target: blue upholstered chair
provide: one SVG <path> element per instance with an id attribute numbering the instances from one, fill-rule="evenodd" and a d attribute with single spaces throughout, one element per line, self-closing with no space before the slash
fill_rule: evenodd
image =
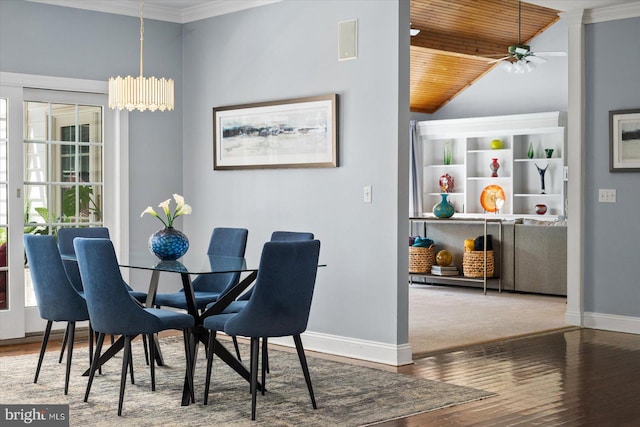
<path id="1" fill-rule="evenodd" d="M 93 238 L 110 238 L 108 228 L 104 227 L 65 227 L 59 229 L 57 234 L 59 247 L 61 255 L 66 255 L 75 256 L 75 251 L 73 245 L 73 241 L 76 237 Z M 69 260 L 62 260 L 68 276 L 74 287 L 79 291 L 83 291 L 83 287 L 79 271 L 77 262 Z M 147 296 L 146 292 L 135 291 L 129 285 L 125 283 L 130 295 L 140 302 L 145 303 Z"/>
<path id="2" fill-rule="evenodd" d="M 75 256 L 73 241 L 76 237 L 93 238 L 104 238 L 109 239 L 110 237 L 108 228 L 104 227 L 64 227 L 57 230 L 57 234 L 59 251 L 61 255 Z M 63 260 L 63 264 L 68 277 L 75 288 L 83 295 L 84 293 L 77 262 L 72 260 Z M 131 296 L 141 303 L 145 303 L 147 296 L 146 292 L 134 291 L 125 281 L 125 286 Z M 60 360 L 62 359 L 68 337 L 65 333 L 60 353 Z M 146 337 L 143 341 L 145 353 L 145 359 L 149 362 Z M 111 341 L 113 345 L 113 335 Z"/>
<path id="3" fill-rule="evenodd" d="M 197 309 L 201 310 L 205 309 L 208 304 L 215 301 L 228 289 L 236 285 L 239 282 L 240 272 L 235 273 L 215 274 L 208 274 L 197 276 L 193 281 L 193 286 Z M 244 257 L 248 233 L 248 229 L 234 228 L 220 228 L 214 228 L 211 236 L 207 254 L 211 255 L 235 257 Z M 154 303 L 157 306 L 165 306 L 184 309 L 188 309 L 184 290 L 181 289 L 177 292 L 171 293 L 157 294 Z"/>
<path id="4" fill-rule="evenodd" d="M 47 326 L 43 337 L 39 359 L 33 383 L 37 382 L 52 326 L 54 321 L 67 321 L 66 334 L 69 348 L 67 354 L 64 394 L 68 393 L 69 378 L 73 352 L 76 322 L 90 320 L 85 299 L 72 285 L 65 272 L 59 251 L 54 236 L 32 235 L 24 235 L 23 239 L 25 247 L 29 269 L 41 318 L 47 320 Z M 90 327 L 89 340 L 92 347 L 92 332 Z M 90 346 L 90 359 L 92 349 Z"/>
<path id="5" fill-rule="evenodd" d="M 316 240 L 306 241 L 274 242 L 264 243 L 257 279 L 251 296 L 245 308 L 238 313 L 224 313 L 207 317 L 204 321 L 204 327 L 210 331 L 207 352 L 207 364 L 204 402 L 207 404 L 216 332 L 221 331 L 233 336 L 237 335 L 249 337 L 251 342 L 251 355 L 250 362 L 252 407 L 251 420 L 255 419 L 256 406 L 257 374 L 260 338 L 288 336 L 293 336 L 313 407 L 317 408 L 300 334 L 306 330 L 316 278 L 320 246 L 320 242 Z M 264 384 L 264 369 L 262 373 Z"/>
<path id="6" fill-rule="evenodd" d="M 143 308 L 131 298 L 122 278 L 114 249 L 110 240 L 94 238 L 75 238 L 74 243 L 81 277 L 84 287 L 88 310 L 94 330 L 99 333 L 95 354 L 91 368 L 84 401 L 87 401 L 95 374 L 105 334 L 123 335 L 125 339 L 120 388 L 118 415 L 122 413 L 123 400 L 126 381 L 127 368 L 131 355 L 131 340 L 137 335 L 147 335 L 151 338 L 151 334 L 170 329 L 182 330 L 184 338 L 187 380 L 193 396 L 192 361 L 189 342 L 190 331 L 196 325 L 193 316 L 183 313 L 153 308 Z M 150 363 L 151 371 L 152 390 L 155 390 L 155 363 Z M 148 339 L 152 361 L 154 354 L 153 339 Z"/>
<path id="7" fill-rule="evenodd" d="M 271 236 L 270 241 L 289 241 L 312 240 L 314 239 L 314 234 L 309 232 L 278 231 L 274 231 Z M 251 288 L 228 306 L 222 313 L 237 313 L 245 307 L 251 295 L 253 287 Z M 238 360 L 241 360 L 241 357 L 236 336 L 232 336 L 233 344 Z M 267 339 L 265 338 L 262 343 L 262 347 L 266 360 L 268 361 L 267 352 Z M 268 362 L 267 362 L 265 367 L 268 373 Z"/>

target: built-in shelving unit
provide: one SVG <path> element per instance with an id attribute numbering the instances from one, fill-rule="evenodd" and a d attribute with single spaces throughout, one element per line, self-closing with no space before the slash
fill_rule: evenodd
<path id="1" fill-rule="evenodd" d="M 542 113 L 461 119 L 423 121 L 418 123 L 418 132 L 422 142 L 423 158 L 423 209 L 425 213 L 431 212 L 433 206 L 440 201 L 441 190 L 438 182 L 442 175 L 449 174 L 454 180 L 454 189 L 449 193 L 448 200 L 454 205 L 457 215 L 487 214 L 480 203 L 481 192 L 489 185 L 499 185 L 505 193 L 504 206 L 495 214 L 501 217 L 540 217 L 536 213 L 536 204 L 547 205 L 547 212 L 543 216 L 556 216 L 565 215 L 566 164 L 565 160 L 566 144 L 566 114 L 559 112 Z M 452 159 L 450 165 L 444 162 L 445 144 L 451 145 Z M 500 165 L 497 177 L 492 177 L 490 165 L 495 157 Z M 540 168 L 546 168 L 544 195 L 542 191 L 541 178 L 536 165 Z M 491 140 L 502 140 L 502 148 L 491 149 Z M 554 149 L 551 157 L 547 158 L 544 149 Z M 528 157 L 529 147 L 533 147 L 533 158 Z"/>

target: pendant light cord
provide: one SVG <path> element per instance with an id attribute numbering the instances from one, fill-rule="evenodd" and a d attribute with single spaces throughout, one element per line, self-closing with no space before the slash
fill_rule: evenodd
<path id="1" fill-rule="evenodd" d="M 144 76 L 143 75 L 143 59 L 144 39 L 144 29 L 143 14 L 143 10 L 144 0 L 141 0 L 140 3 L 140 77 Z"/>

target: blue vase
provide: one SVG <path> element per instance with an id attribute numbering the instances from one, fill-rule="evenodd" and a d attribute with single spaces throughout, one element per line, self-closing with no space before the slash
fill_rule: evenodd
<path id="1" fill-rule="evenodd" d="M 448 202 L 447 198 L 448 194 L 442 192 L 441 197 L 442 199 L 440 203 L 436 204 L 433 209 L 434 215 L 439 218 L 448 218 L 454 215 L 454 208 L 452 204 Z"/>
<path id="2" fill-rule="evenodd" d="M 175 260 L 183 256 L 187 251 L 189 247 L 189 240 L 182 232 L 171 227 L 166 227 L 151 235 L 149 241 L 149 250 L 162 260 Z"/>

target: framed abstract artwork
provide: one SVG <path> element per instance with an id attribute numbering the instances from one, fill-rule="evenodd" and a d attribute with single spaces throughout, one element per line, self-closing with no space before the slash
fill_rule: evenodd
<path id="1" fill-rule="evenodd" d="M 609 111 L 610 123 L 610 172 L 625 172 L 640 171 L 640 109 L 633 109 L 629 110 Z"/>
<path id="2" fill-rule="evenodd" d="M 273 168 L 305 168 L 338 167 L 337 112 L 337 94 L 328 95 L 213 108 L 214 170 Z"/>

